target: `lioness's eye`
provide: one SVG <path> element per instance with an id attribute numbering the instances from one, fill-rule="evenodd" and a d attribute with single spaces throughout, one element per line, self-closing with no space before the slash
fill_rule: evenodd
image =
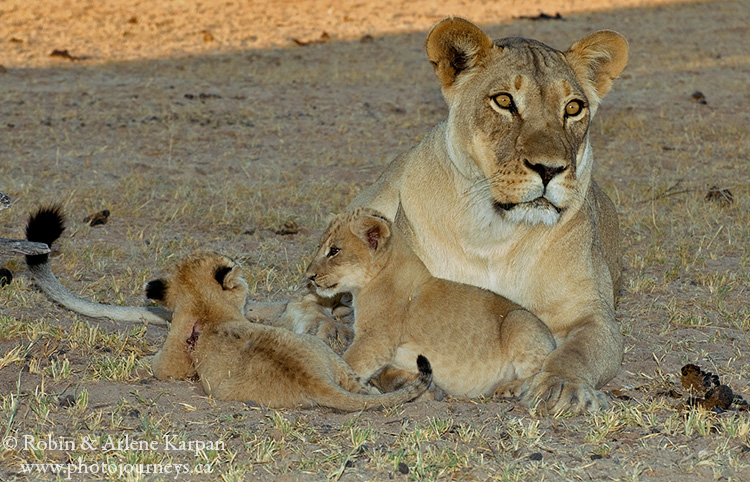
<path id="1" fill-rule="evenodd" d="M 493 99 L 497 106 L 503 109 L 511 110 L 513 107 L 513 101 L 512 97 L 508 94 L 499 94 L 495 96 L 494 95 Z"/>
<path id="2" fill-rule="evenodd" d="M 579 100 L 572 100 L 566 105 L 565 112 L 566 116 L 572 117 L 578 115 L 583 109 L 583 103 Z"/>
<path id="3" fill-rule="evenodd" d="M 331 247 L 326 255 L 326 257 L 330 257 L 329 258 L 334 256 L 340 252 L 340 249 L 336 247 Z"/>

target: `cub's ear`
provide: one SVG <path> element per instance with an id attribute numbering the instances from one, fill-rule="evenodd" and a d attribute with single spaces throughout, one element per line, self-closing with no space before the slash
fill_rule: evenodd
<path id="1" fill-rule="evenodd" d="M 573 45 L 565 54 L 566 59 L 584 89 L 585 89 L 590 102 L 598 104 L 609 91 L 613 80 L 620 75 L 627 63 L 628 57 L 628 44 L 625 38 L 617 32 L 606 30 L 602 30 L 589 35 Z"/>
<path id="2" fill-rule="evenodd" d="M 235 289 L 239 284 L 242 284 L 241 279 L 241 270 L 239 266 L 235 264 L 230 265 L 228 264 L 217 266 L 214 275 L 214 277 L 221 286 L 223 290 Z"/>
<path id="3" fill-rule="evenodd" d="M 390 237 L 391 232 L 390 227 L 390 222 L 380 216 L 374 215 L 364 215 L 355 220 L 354 234 L 367 243 L 374 252 L 380 247 L 384 247 Z"/>
<path id="4" fill-rule="evenodd" d="M 144 288 L 146 296 L 149 299 L 156 301 L 165 301 L 167 292 L 168 282 L 164 279 L 157 279 L 147 282 Z"/>
<path id="5" fill-rule="evenodd" d="M 479 64 L 492 48 L 492 41 L 479 27 L 467 20 L 456 17 L 451 17 L 443 20 L 435 25 L 428 35 L 425 45 L 428 57 L 434 68 L 436 74 L 444 88 L 450 88 L 461 73 L 471 69 Z"/>

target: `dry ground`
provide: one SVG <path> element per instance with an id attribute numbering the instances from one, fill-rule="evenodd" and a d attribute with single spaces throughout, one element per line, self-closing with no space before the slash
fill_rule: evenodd
<path id="1" fill-rule="evenodd" d="M 141 286 L 197 247 L 222 251 L 246 265 L 254 298 L 283 299 L 296 287 L 329 213 L 341 210 L 361 187 L 373 181 L 390 158 L 414 145 L 447 111 L 422 46 L 428 26 L 446 14 L 459 14 L 480 23 L 493 36 L 523 35 L 563 48 L 597 28 L 614 28 L 630 39 L 631 61 L 593 121 L 592 139 L 598 162 L 596 176 L 620 209 L 626 272 L 617 315 L 628 346 L 622 371 L 605 389 L 612 396 L 612 409 L 594 415 L 542 417 L 506 400 L 456 400 L 416 403 L 385 411 L 347 414 L 326 410 L 270 410 L 206 399 L 195 382 L 156 382 L 146 361 L 166 336 L 163 328 L 130 327 L 79 317 L 51 303 L 32 286 L 20 259 L 8 262 L 17 279 L 0 290 L 0 433 L 0 480 L 49 479 L 53 476 L 21 474 L 23 462 L 142 464 L 210 464 L 213 480 L 567 480 L 750 480 L 750 421 L 746 412 L 713 413 L 677 408 L 680 366 L 697 362 L 748 398 L 750 307 L 750 113 L 749 0 L 698 3 L 621 1 L 479 2 L 361 2 L 127 2 L 119 0 L 76 2 L 9 0 L 0 4 L 0 189 L 16 200 L 11 210 L 0 211 L 0 235 L 20 237 L 27 214 L 42 203 L 62 202 L 70 216 L 69 227 L 56 247 L 53 268 L 73 291 L 101 301 L 142 304 Z M 73 440 L 75 450 L 61 451 L 23 447 L 24 436 L 49 437 Z M 225 446 L 195 451 L 165 451 L 164 436 Z M 112 211 L 108 224 L 91 229 L 81 219 L 102 208 Z M 157 451 L 115 447 L 127 435 L 131 441 L 157 441 Z M 733 203 L 705 199 L 712 185 L 732 191 Z M 565 20 L 536 21 L 513 17 L 561 12 Z M 171 475 L 127 476 L 131 480 L 174 479 Z M 72 475 L 75 480 L 106 479 L 100 474 Z M 81 446 L 86 435 L 96 442 L 93 450 Z M 291 222 L 297 234 L 276 234 Z M 178 480 L 208 480 L 195 474 Z M 702 91 L 705 104 L 690 95 Z M 105 451 L 108 435 L 116 444 Z"/>

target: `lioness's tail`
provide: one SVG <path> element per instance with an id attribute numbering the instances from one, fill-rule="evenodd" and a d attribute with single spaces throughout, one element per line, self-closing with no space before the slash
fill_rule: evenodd
<path id="1" fill-rule="evenodd" d="M 430 386 L 432 379 L 432 369 L 427 357 L 420 355 L 416 358 L 419 374 L 416 380 L 410 384 L 396 391 L 377 395 L 360 394 L 350 392 L 340 387 L 331 393 L 323 394 L 318 401 L 320 405 L 347 411 L 358 411 L 373 408 L 384 408 L 391 407 L 405 403 L 414 399 L 426 391 Z"/>
<path id="2" fill-rule="evenodd" d="M 144 321 L 157 324 L 166 324 L 171 318 L 171 312 L 161 307 L 132 307 L 102 304 L 83 299 L 66 289 L 59 281 L 51 270 L 48 260 L 48 253 L 39 255 L 26 255 L 26 262 L 33 276 L 36 284 L 48 297 L 75 312 L 88 316 L 98 318 L 109 318 L 116 321 L 131 322 L 137 322 Z M 26 227 L 26 239 L 30 241 L 41 242 L 49 246 L 60 237 L 65 228 L 65 219 L 60 206 L 52 206 L 40 208 L 36 213 L 31 215 Z"/>

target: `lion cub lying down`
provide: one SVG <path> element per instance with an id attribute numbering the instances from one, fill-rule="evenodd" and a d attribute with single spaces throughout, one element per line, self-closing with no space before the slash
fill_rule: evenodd
<path id="1" fill-rule="evenodd" d="M 401 390 L 385 394 L 372 394 L 372 389 L 321 340 L 313 336 L 296 334 L 288 330 L 252 323 L 243 316 L 247 287 L 238 265 L 230 259 L 214 253 L 198 251 L 180 264 L 172 278 L 149 281 L 146 286 L 147 296 L 173 311 L 172 323 L 164 345 L 153 360 L 153 374 L 160 379 L 172 378 L 183 379 L 198 375 L 206 393 L 222 400 L 252 401 L 270 407 L 310 407 L 319 405 L 351 411 L 398 405 L 414 399 L 426 390 L 431 382 L 431 368 L 426 358 L 415 356 L 420 374 L 416 381 Z"/>
<path id="2" fill-rule="evenodd" d="M 393 225 L 373 209 L 360 208 L 336 216 L 322 238 L 319 251 L 306 273 L 321 296 L 329 297 L 342 292 L 352 292 L 355 317 L 353 342 L 342 357 L 363 379 L 368 380 L 388 365 L 413 372 L 413 358 L 422 353 L 431 361 L 435 384 L 451 395 L 470 397 L 493 394 L 497 390 L 499 394 L 511 395 L 521 386 L 523 379 L 539 372 L 545 358 L 556 346 L 553 337 L 543 322 L 530 312 L 501 296 L 480 288 L 433 277 L 409 246 L 407 237 L 410 232 L 408 222 L 399 212 Z"/>

